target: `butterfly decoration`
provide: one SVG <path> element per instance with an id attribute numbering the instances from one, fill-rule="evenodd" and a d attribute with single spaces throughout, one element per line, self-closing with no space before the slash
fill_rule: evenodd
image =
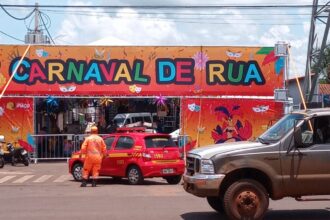
<path id="1" fill-rule="evenodd" d="M 100 51 L 95 48 L 94 58 L 97 59 L 103 59 L 104 57 L 105 50 L 104 52 L 104 50 Z"/>

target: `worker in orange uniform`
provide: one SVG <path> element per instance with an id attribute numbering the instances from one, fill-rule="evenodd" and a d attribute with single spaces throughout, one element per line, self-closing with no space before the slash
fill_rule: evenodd
<path id="1" fill-rule="evenodd" d="M 85 138 L 81 148 L 81 155 L 84 154 L 86 155 L 84 163 L 82 175 L 83 179 L 81 185 L 81 187 L 86 187 L 87 183 L 87 179 L 92 171 L 92 187 L 96 187 L 96 181 L 99 175 L 99 172 L 101 165 L 103 157 L 106 155 L 106 146 L 104 141 L 98 134 L 98 129 L 96 126 L 92 126 L 91 129 L 91 135 Z"/>

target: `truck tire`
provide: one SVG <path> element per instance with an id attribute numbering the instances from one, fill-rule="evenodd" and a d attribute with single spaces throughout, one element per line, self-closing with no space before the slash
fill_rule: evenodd
<path id="1" fill-rule="evenodd" d="M 263 185 L 258 182 L 254 180 L 248 179 L 244 179 L 233 183 L 234 184 L 230 185 L 224 195 L 224 209 L 229 219 L 237 220 L 244 219 L 252 219 L 256 220 L 258 219 L 262 219 L 269 206 L 269 197 Z"/>
<path id="2" fill-rule="evenodd" d="M 216 211 L 219 213 L 223 214 L 224 212 L 223 201 L 219 196 L 217 197 L 207 197 L 207 201 L 210 206 Z"/>

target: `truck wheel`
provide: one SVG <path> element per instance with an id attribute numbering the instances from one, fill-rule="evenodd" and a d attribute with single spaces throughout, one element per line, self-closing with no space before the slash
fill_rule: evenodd
<path id="1" fill-rule="evenodd" d="M 182 177 L 181 175 L 177 175 L 177 176 L 164 177 L 164 178 L 168 183 L 169 184 L 173 185 L 181 183 L 180 182 Z"/>
<path id="2" fill-rule="evenodd" d="M 81 163 L 77 163 L 73 166 L 72 170 L 72 174 L 73 178 L 77 181 L 82 181 L 82 175 L 83 165 Z"/>
<path id="3" fill-rule="evenodd" d="M 207 201 L 210 206 L 216 211 L 220 213 L 224 213 L 224 210 L 223 203 L 222 199 L 218 196 L 219 197 L 207 197 Z"/>
<path id="4" fill-rule="evenodd" d="M 264 215 L 268 208 L 269 202 L 269 198 L 267 193 L 264 187 L 258 181 L 248 179 L 244 179 L 239 181 L 235 182 L 231 185 L 229 187 L 225 193 L 224 198 L 224 209 L 227 215 L 231 219 L 237 220 L 244 219 L 262 219 Z"/>
<path id="5" fill-rule="evenodd" d="M 142 173 L 138 167 L 136 166 L 133 166 L 129 167 L 129 168 L 127 172 L 127 176 L 129 184 L 133 185 L 137 185 L 142 183 L 143 181 L 143 177 Z"/>

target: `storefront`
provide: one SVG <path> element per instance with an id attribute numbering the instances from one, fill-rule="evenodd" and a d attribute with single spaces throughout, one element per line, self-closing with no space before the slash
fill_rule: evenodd
<path id="1" fill-rule="evenodd" d="M 13 140 L 22 139 L 32 144 L 29 135 L 38 134 L 44 126 L 47 133 L 81 133 L 88 122 L 95 121 L 105 133 L 115 114 L 127 112 L 149 112 L 157 116 L 164 125 L 164 132 L 168 133 L 179 128 L 197 141 L 197 147 L 219 142 L 253 139 L 267 128 L 270 121 L 279 119 L 283 111 L 281 103 L 274 102 L 274 89 L 283 87 L 283 59 L 274 56 L 273 47 L 160 47 L 62 46 L 31 46 L 20 63 L 20 60 L 26 49 L 26 45 L 0 45 L 0 90 L 5 90 L 5 85 L 9 85 L 0 101 L 0 116 L 2 121 L 8 121 L 5 124 L 1 123 L 0 132 Z M 22 99 L 30 104 L 23 116 L 15 118 L 22 123 L 10 121 L 6 115 L 17 107 L 16 103 Z M 16 125 L 16 130 L 25 132 L 11 132 Z M 11 108 L 9 102 L 15 103 Z"/>

